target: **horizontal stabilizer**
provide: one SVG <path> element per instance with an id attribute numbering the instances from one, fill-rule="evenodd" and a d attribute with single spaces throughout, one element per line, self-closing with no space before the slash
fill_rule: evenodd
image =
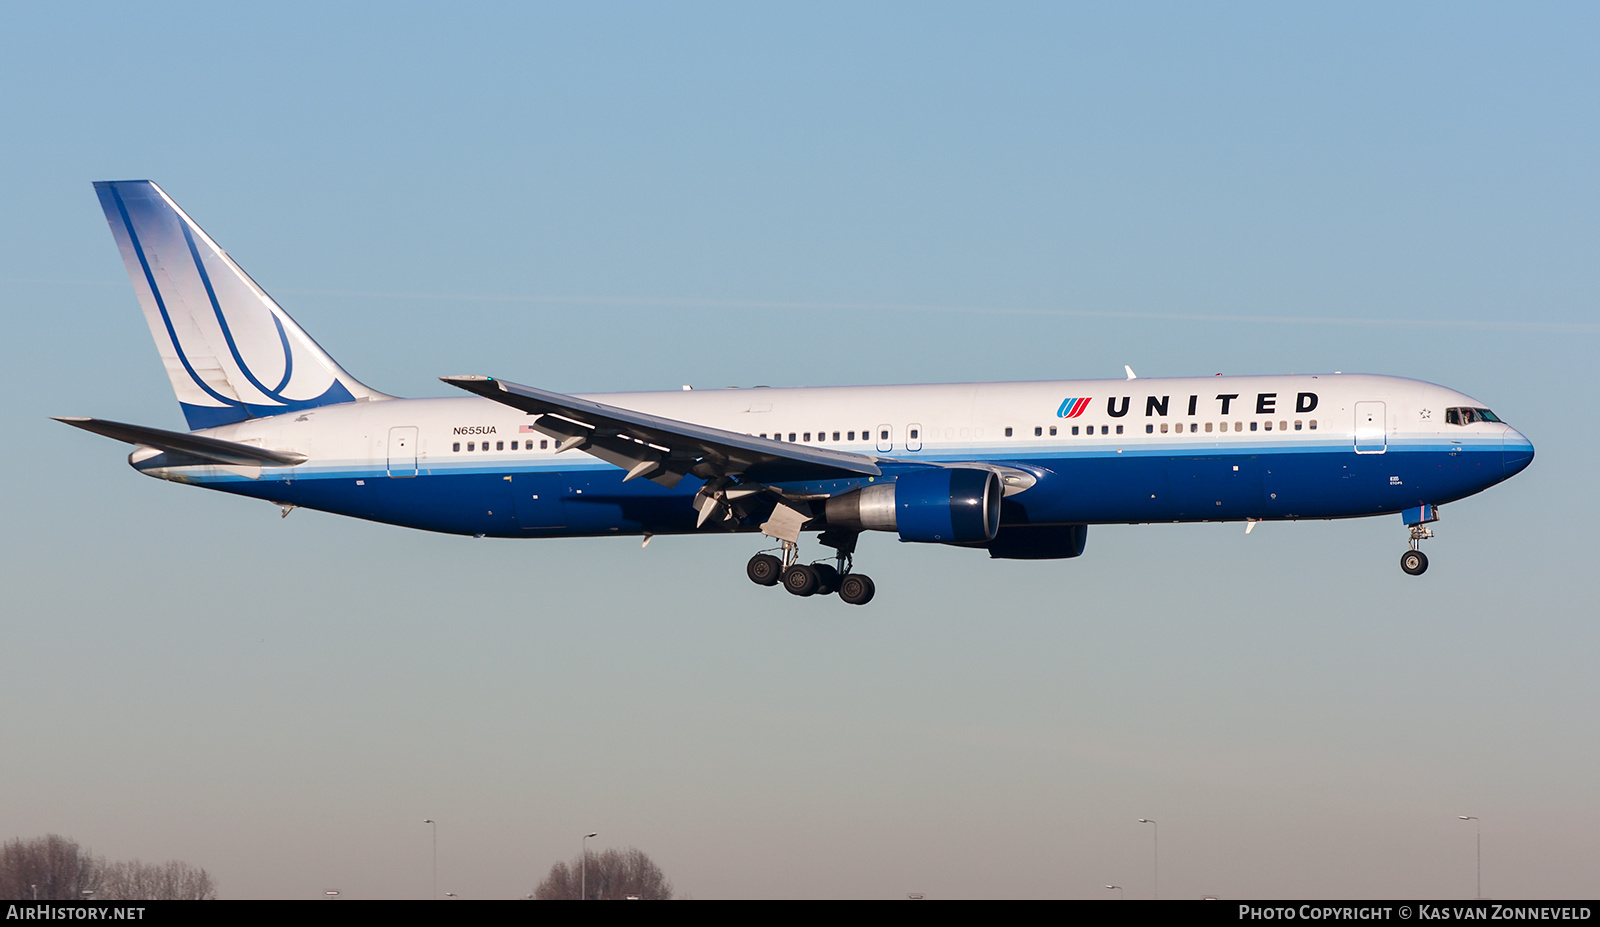
<path id="1" fill-rule="evenodd" d="M 222 465 L 237 466 L 293 466 L 305 461 L 307 456 L 298 452 L 269 450 L 245 444 L 197 435 L 84 417 L 54 417 L 57 421 L 123 442 L 196 458 Z"/>

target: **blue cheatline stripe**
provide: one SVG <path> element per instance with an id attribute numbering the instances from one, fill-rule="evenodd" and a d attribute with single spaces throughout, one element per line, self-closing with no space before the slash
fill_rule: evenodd
<path id="1" fill-rule="evenodd" d="M 263 394 L 281 401 L 289 401 L 279 393 L 287 383 L 292 372 L 292 348 L 280 323 L 276 325 L 284 355 L 285 372 L 282 380 L 277 388 L 268 388 L 257 379 L 239 351 L 227 320 L 221 308 L 210 279 L 187 224 L 180 220 L 179 225 L 230 352 L 238 367 L 250 383 Z M 273 314 L 274 323 L 278 321 Z"/>
<path id="2" fill-rule="evenodd" d="M 1211 449 L 1169 447 L 1135 453 L 1098 452 L 1040 453 L 1030 455 L 992 451 L 979 454 L 950 454 L 886 464 L 886 476 L 923 469 L 930 463 L 957 464 L 1033 465 L 1050 468 L 1070 468 L 1076 464 L 1098 463 L 1113 459 L 1164 459 L 1180 465 L 1191 461 L 1213 459 L 1257 459 L 1268 464 L 1276 458 L 1286 463 L 1303 459 L 1316 448 L 1296 448 L 1292 454 L 1264 453 L 1260 448 L 1223 454 Z M 419 458 L 419 471 L 436 477 L 566 473 L 587 475 L 622 474 L 620 469 L 598 460 L 519 459 L 507 456 L 468 459 L 476 455 L 466 454 Z M 387 473 L 385 462 L 360 459 L 344 459 L 262 470 L 264 481 L 386 477 Z M 1396 465 L 1413 465 L 1418 456 L 1446 453 L 1445 447 L 1435 447 L 1390 452 Z M 1341 444 L 1336 448 L 1322 448 L 1328 456 L 1357 458 L 1347 445 Z M 1501 453 L 1498 447 L 1466 452 L 1476 457 Z M 226 482 L 244 478 L 220 471 L 215 480 Z M 1361 455 L 1362 461 L 1371 462 L 1380 459 L 1375 455 Z"/>
<path id="3" fill-rule="evenodd" d="M 1356 456 L 1346 442 L 1284 445 L 1197 446 L 1188 442 L 1136 447 L 1056 448 L 1024 449 L 1016 446 L 959 448 L 885 464 L 892 468 L 921 468 L 931 463 L 950 464 L 966 463 L 1003 465 L 1021 463 L 1069 465 L 1079 461 L 1159 457 L 1180 460 L 1223 458 L 1299 458 L 1307 455 Z M 500 452 L 488 456 L 478 452 L 448 452 L 418 458 L 424 469 L 443 474 L 610 471 L 618 468 L 593 458 L 553 459 L 546 451 L 537 457 L 524 457 L 522 452 Z M 1388 456 L 1399 459 L 1421 454 L 1459 453 L 1465 455 L 1501 454 L 1501 444 L 1483 442 L 1470 445 L 1427 443 L 1389 446 Z M 321 460 L 291 468 L 295 475 L 369 474 L 384 470 L 378 463 L 355 458 Z M 1367 460 L 1381 455 L 1361 455 Z"/>
<path id="4" fill-rule="evenodd" d="M 139 261 L 149 287 L 154 297 L 167 332 L 181 363 L 193 382 L 205 393 L 228 407 L 237 410 L 225 421 L 212 421 L 208 423 L 198 423 L 188 413 L 190 408 L 198 408 L 182 402 L 189 423 L 192 429 L 239 422 L 253 416 L 242 401 L 223 396 L 207 385 L 196 373 L 187 357 L 177 335 L 139 239 L 119 190 L 113 184 L 111 191 Z"/>

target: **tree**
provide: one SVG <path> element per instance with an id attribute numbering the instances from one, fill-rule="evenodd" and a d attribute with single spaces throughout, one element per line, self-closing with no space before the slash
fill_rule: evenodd
<path id="1" fill-rule="evenodd" d="M 0 897 L 19 900 L 82 900 L 83 892 L 97 890 L 100 886 L 100 870 L 99 861 L 69 838 L 52 834 L 26 841 L 16 837 L 0 847 Z"/>
<path id="2" fill-rule="evenodd" d="M 209 900 L 217 898 L 215 884 L 205 870 L 180 861 L 150 864 L 137 861 L 112 863 L 87 851 L 72 839 L 53 834 L 25 841 L 17 837 L 0 847 L 0 898 L 18 900 L 83 900 L 87 891 L 96 900 Z"/>
<path id="3" fill-rule="evenodd" d="M 576 857 L 571 863 L 557 862 L 534 892 L 535 900 L 577 900 L 583 896 L 579 886 L 586 882 L 587 898 L 591 900 L 621 900 L 635 896 L 643 900 L 670 900 L 674 891 L 660 868 L 641 849 L 630 848 L 620 851 L 611 849 L 598 853 L 590 850 L 587 854 L 587 871 L 585 877 L 583 856 Z"/>
<path id="4" fill-rule="evenodd" d="M 94 896 L 98 899 L 122 901 L 143 900 L 215 900 L 216 894 L 215 885 L 206 870 L 176 860 L 158 864 L 148 864 L 136 861 L 105 864 L 101 890 Z"/>

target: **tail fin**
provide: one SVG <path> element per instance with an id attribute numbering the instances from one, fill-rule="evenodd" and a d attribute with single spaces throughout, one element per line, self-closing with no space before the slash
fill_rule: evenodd
<path id="1" fill-rule="evenodd" d="M 176 394 L 191 431 L 295 410 L 363 399 L 391 398 L 359 383 L 333 360 L 196 224 L 154 182 L 140 181 L 95 182 L 95 187 Z"/>

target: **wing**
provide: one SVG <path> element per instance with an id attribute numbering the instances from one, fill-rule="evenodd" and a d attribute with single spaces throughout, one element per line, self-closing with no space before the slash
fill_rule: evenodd
<path id="1" fill-rule="evenodd" d="M 670 488 L 688 473 L 709 481 L 728 476 L 761 483 L 849 476 L 880 476 L 877 457 L 762 438 L 653 415 L 483 376 L 448 376 L 441 381 L 536 416 L 530 427 L 559 440 L 557 451 L 577 449 L 628 471 L 624 481 L 642 476 Z"/>

